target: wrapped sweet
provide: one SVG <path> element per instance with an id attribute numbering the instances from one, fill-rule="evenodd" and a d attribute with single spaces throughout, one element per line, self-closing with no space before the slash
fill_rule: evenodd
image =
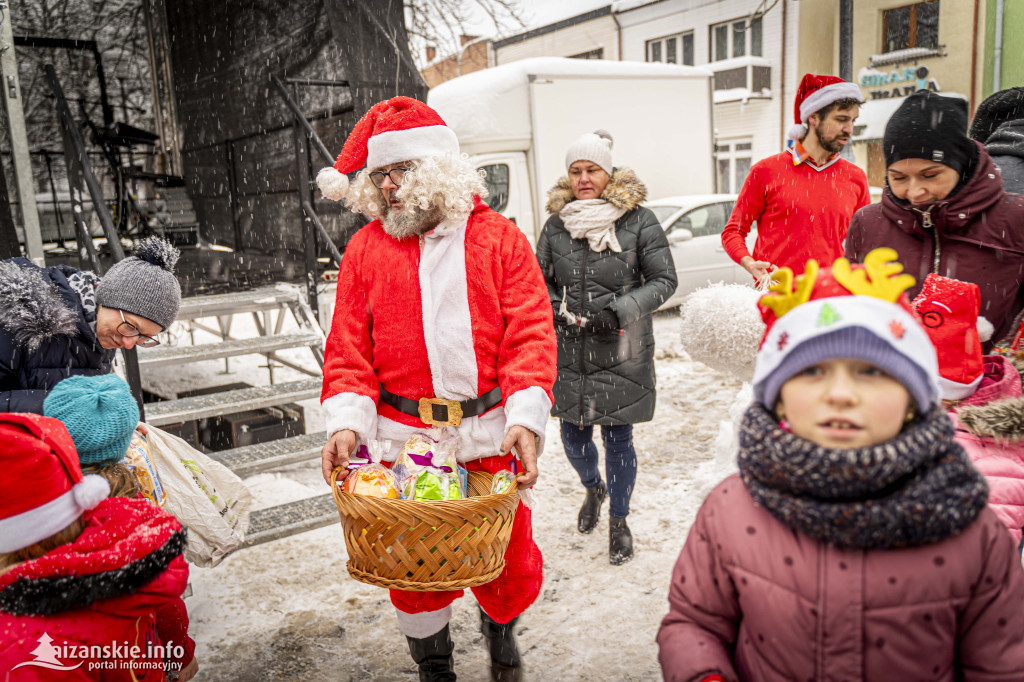
<path id="1" fill-rule="evenodd" d="M 127 469 L 133 473 L 138 482 L 139 488 L 144 497 L 158 506 L 163 507 L 168 499 L 158 472 L 153 462 L 146 437 L 137 430 L 132 436 L 128 450 L 124 459 L 120 461 Z"/>
<path id="2" fill-rule="evenodd" d="M 454 473 L 449 473 L 433 467 L 421 467 L 411 472 L 402 482 L 402 499 L 422 501 L 429 500 L 452 500 L 461 499 L 465 497 L 461 490 L 458 475 Z"/>
<path id="3" fill-rule="evenodd" d="M 436 469 L 446 474 L 454 474 L 459 488 L 460 496 L 464 498 L 467 493 L 468 472 L 458 463 L 457 456 L 459 441 L 457 434 L 434 430 L 431 435 L 419 433 L 411 437 L 403 447 L 394 465 L 393 469 L 398 480 L 403 483 L 402 488 L 404 492 L 405 487 L 404 482 L 412 475 L 420 472 L 427 467 Z M 450 495 L 442 499 L 460 499 Z"/>
<path id="4" fill-rule="evenodd" d="M 511 471 L 506 469 L 498 472 L 492 477 L 491 490 L 491 494 L 499 494 L 508 492 L 516 478 L 515 474 Z"/>
<path id="5" fill-rule="evenodd" d="M 350 471 L 343 484 L 343 491 L 353 494 L 378 497 L 389 499 L 399 499 L 398 483 L 394 473 L 380 462 L 390 448 L 390 441 L 372 441 L 367 449 L 370 463 L 365 463 Z"/>

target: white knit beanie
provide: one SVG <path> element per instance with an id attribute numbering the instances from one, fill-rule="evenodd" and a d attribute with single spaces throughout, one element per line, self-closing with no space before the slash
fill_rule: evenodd
<path id="1" fill-rule="evenodd" d="M 566 166 L 567 170 L 575 161 L 586 160 L 596 164 L 602 168 L 610 177 L 613 173 L 611 150 L 613 142 L 611 135 L 602 128 L 592 133 L 584 134 L 571 145 L 566 154 Z"/>

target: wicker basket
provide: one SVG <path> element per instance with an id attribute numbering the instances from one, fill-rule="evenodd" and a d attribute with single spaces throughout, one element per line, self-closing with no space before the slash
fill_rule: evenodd
<path id="1" fill-rule="evenodd" d="M 507 493 L 490 494 L 492 475 L 484 472 L 468 472 L 469 498 L 449 501 L 418 501 L 380 498 L 346 493 L 336 482 L 341 469 L 336 468 L 331 477 L 333 496 L 340 514 L 349 557 L 347 567 L 351 576 L 359 581 L 378 586 L 413 591 L 449 591 L 482 585 L 498 577 L 505 565 L 504 557 L 519 500 L 515 482 Z"/>

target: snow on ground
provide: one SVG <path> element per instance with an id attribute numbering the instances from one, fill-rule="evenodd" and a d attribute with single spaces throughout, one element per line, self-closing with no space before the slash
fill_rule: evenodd
<path id="1" fill-rule="evenodd" d="M 636 557 L 620 567 L 608 563 L 608 504 L 603 505 L 603 519 L 592 535 L 580 535 L 574 527 L 584 491 L 562 451 L 557 422 L 548 422 L 547 449 L 540 461 L 539 503 L 533 514 L 534 536 L 544 555 L 544 586 L 540 599 L 520 618 L 517 633 L 527 680 L 660 680 L 655 634 L 666 609 L 670 572 L 702 498 L 731 465 L 727 460 L 715 462 L 715 442 L 742 383 L 690 360 L 680 348 L 678 313 L 674 310 L 656 314 L 658 403 L 654 421 L 635 427 L 639 472 L 628 519 L 634 535 Z M 236 552 L 214 569 L 191 568 L 192 595 L 186 599 L 201 669 L 197 681 L 289 679 L 369 680 L 415 680 L 417 675 L 385 590 L 349 579 L 345 566 L 347 557 L 340 524 Z M 169 391 L 241 381 L 268 383 L 263 359 L 231 359 L 232 374 L 223 375 L 224 361 L 197 363 L 150 378 L 150 388 Z M 452 623 L 456 674 L 468 682 L 488 680 L 487 656 L 471 591 L 455 603 Z M 316 460 L 247 478 L 261 507 L 327 492 Z M 324 428 L 317 401 L 304 401 L 308 430 Z M 275 382 L 303 378 L 294 371 L 277 369 Z M 311 365 L 309 351 L 293 350 L 286 356 Z"/>

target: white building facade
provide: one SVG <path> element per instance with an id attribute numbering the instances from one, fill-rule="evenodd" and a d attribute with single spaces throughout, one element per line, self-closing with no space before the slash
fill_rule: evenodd
<path id="1" fill-rule="evenodd" d="M 714 74 L 713 89 L 716 160 L 719 193 L 737 193 L 752 164 L 784 149 L 785 131 L 793 122 L 793 95 L 798 78 L 797 49 L 798 3 L 782 1 L 762 15 L 750 14 L 759 4 L 750 0 L 661 0 L 644 4 L 638 0 L 622 0 L 613 6 L 620 26 L 622 60 L 672 62 L 709 68 Z"/>

